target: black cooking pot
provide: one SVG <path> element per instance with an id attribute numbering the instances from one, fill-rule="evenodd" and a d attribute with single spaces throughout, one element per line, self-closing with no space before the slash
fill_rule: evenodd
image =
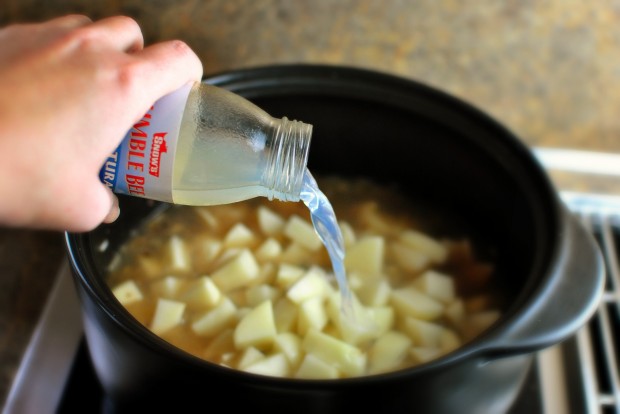
<path id="1" fill-rule="evenodd" d="M 229 369 L 202 361 L 163 341 L 137 322 L 114 298 L 105 281 L 105 269 L 119 246 L 130 236 L 132 230 L 160 204 L 136 198 L 121 197 L 121 216 L 117 222 L 83 234 L 66 234 L 66 241 L 83 310 L 87 343 L 99 378 L 116 412 L 150 408 L 201 411 L 248 409 L 259 412 L 340 413 L 355 409 L 365 412 L 497 413 L 507 411 L 518 394 L 533 361 L 534 352 L 557 343 L 574 334 L 593 313 L 602 293 L 605 267 L 595 242 L 561 203 L 547 175 L 524 144 L 500 124 L 465 102 L 413 81 L 369 71 L 342 67 L 293 65 L 240 70 L 214 76 L 204 80 L 245 96 L 274 116 L 299 119 L 315 125 L 308 168 L 315 174 L 335 174 L 346 177 L 368 176 L 378 182 L 397 186 L 411 198 L 448 210 L 462 219 L 481 241 L 493 247 L 496 266 L 494 283 L 504 302 L 503 316 L 486 332 L 449 355 L 420 366 L 388 374 L 341 380 L 295 380 L 258 376 Z M 108 249 L 99 248 L 105 240 Z"/>

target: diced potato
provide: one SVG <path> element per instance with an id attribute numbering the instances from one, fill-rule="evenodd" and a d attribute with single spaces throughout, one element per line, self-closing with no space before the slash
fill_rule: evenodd
<path id="1" fill-rule="evenodd" d="M 269 376 L 280 377 L 285 377 L 289 375 L 290 368 L 286 358 L 283 354 L 279 353 L 267 357 L 245 367 L 243 371 L 250 373 Z"/>
<path id="2" fill-rule="evenodd" d="M 181 238 L 177 236 L 172 236 L 169 241 L 168 247 L 169 263 L 168 269 L 174 271 L 188 272 L 191 268 L 190 256 L 185 242 Z"/>
<path id="3" fill-rule="evenodd" d="M 208 207 L 196 207 L 193 209 L 197 214 L 210 229 L 216 229 L 219 224 L 218 220 L 215 216 L 209 209 Z"/>
<path id="4" fill-rule="evenodd" d="M 281 296 L 282 292 L 277 288 L 267 284 L 261 284 L 259 285 L 251 286 L 245 291 L 246 297 L 246 302 L 248 307 L 254 307 L 268 300 L 274 302 Z"/>
<path id="5" fill-rule="evenodd" d="M 345 248 L 352 246 L 356 241 L 356 236 L 355 232 L 353 228 L 349 223 L 345 221 L 339 222 L 339 227 L 342 235 Z"/>
<path id="6" fill-rule="evenodd" d="M 224 265 L 231 260 L 240 254 L 244 249 L 242 248 L 229 248 L 225 249 L 222 247 L 218 256 L 212 261 L 211 266 L 211 270 L 216 269 Z"/>
<path id="7" fill-rule="evenodd" d="M 154 315 L 150 325 L 150 330 L 156 334 L 160 335 L 181 323 L 186 306 L 185 303 L 164 299 L 158 299 Z"/>
<path id="8" fill-rule="evenodd" d="M 265 358 L 265 355 L 261 351 L 254 347 L 247 347 L 242 353 L 238 362 L 237 367 L 242 370 L 248 366 Z"/>
<path id="9" fill-rule="evenodd" d="M 274 340 L 273 349 L 275 353 L 281 353 L 285 355 L 291 367 L 297 367 L 303 355 L 301 347 L 302 342 L 300 337 L 290 332 L 285 332 L 277 335 Z"/>
<path id="10" fill-rule="evenodd" d="M 450 329 L 444 329 L 441 334 L 439 341 L 439 347 L 444 355 L 455 350 L 460 347 L 462 343 L 460 338 L 456 332 Z"/>
<path id="11" fill-rule="evenodd" d="M 202 237 L 195 240 L 195 248 L 193 258 L 196 269 L 200 269 L 205 271 L 210 268 L 222 250 L 222 242 L 216 239 L 209 237 Z"/>
<path id="12" fill-rule="evenodd" d="M 365 344 L 371 340 L 377 338 L 380 334 L 377 326 L 370 316 L 367 310 L 358 300 L 354 293 L 351 293 L 349 306 L 343 309 L 342 304 L 342 297 L 338 295 L 328 297 L 326 308 L 330 320 L 337 329 L 338 337 L 342 338 L 346 343 L 353 345 L 360 345 Z"/>
<path id="13" fill-rule="evenodd" d="M 317 296 L 305 300 L 299 304 L 298 321 L 298 333 L 303 336 L 309 329 L 313 329 L 320 331 L 324 328 L 328 321 L 328 319 L 324 304 L 323 298 Z"/>
<path id="14" fill-rule="evenodd" d="M 220 301 L 222 297 L 222 293 L 209 276 L 202 276 L 192 284 L 184 294 L 182 298 L 188 305 L 189 307 L 197 310 L 206 309 L 210 309 L 216 306 Z"/>
<path id="15" fill-rule="evenodd" d="M 287 288 L 303 276 L 305 272 L 304 268 L 285 263 L 280 263 L 276 276 L 276 280 L 275 283 L 279 286 L 283 288 Z"/>
<path id="16" fill-rule="evenodd" d="M 239 349 L 244 349 L 250 346 L 260 349 L 264 349 L 272 344 L 277 333 L 276 328 L 273 311 L 272 302 L 267 300 L 254 308 L 246 315 L 241 319 L 235 329 L 234 336 L 235 346 Z"/>
<path id="17" fill-rule="evenodd" d="M 358 272 L 364 275 L 379 276 L 382 272 L 384 259 L 385 241 L 383 237 L 377 236 L 365 236 L 359 240 L 349 248 L 347 249 L 344 261 L 347 271 L 352 272 Z"/>
<path id="18" fill-rule="evenodd" d="M 378 336 L 382 335 L 388 331 L 393 328 L 395 321 L 395 314 L 394 309 L 390 306 L 380 306 L 376 307 L 366 307 L 366 314 L 368 317 L 369 322 L 375 331 Z"/>
<path id="19" fill-rule="evenodd" d="M 227 233 L 224 238 L 224 245 L 226 248 L 237 247 L 248 247 L 252 245 L 255 241 L 255 237 L 252 231 L 246 226 L 242 223 L 237 223 Z"/>
<path id="20" fill-rule="evenodd" d="M 225 356 L 235 352 L 233 337 L 233 330 L 229 328 L 223 330 L 214 337 L 211 340 L 203 352 L 203 357 L 216 362 L 222 362 Z"/>
<path id="21" fill-rule="evenodd" d="M 277 260 L 282 253 L 282 247 L 280 243 L 276 240 L 272 238 L 268 238 L 259 246 L 255 252 L 255 256 L 258 261 L 264 262 Z"/>
<path id="22" fill-rule="evenodd" d="M 441 351 L 439 348 L 417 347 L 412 347 L 410 350 L 410 354 L 412 358 L 416 363 L 420 364 L 428 362 L 437 358 L 441 355 Z"/>
<path id="23" fill-rule="evenodd" d="M 367 306 L 384 306 L 389 302 L 391 293 L 391 288 L 386 278 L 382 277 L 380 278 L 370 278 L 364 279 L 362 284 L 356 291 L 356 293 L 362 303 Z"/>
<path id="24" fill-rule="evenodd" d="M 298 315 L 298 306 L 285 297 L 281 297 L 276 303 L 274 307 L 274 316 L 277 332 L 291 332 L 296 330 Z"/>
<path id="25" fill-rule="evenodd" d="M 211 276 L 213 281 L 224 293 L 247 285 L 254 279 L 258 277 L 260 269 L 252 253 L 248 249 L 244 249 L 231 260 L 213 272 Z"/>
<path id="26" fill-rule="evenodd" d="M 392 290 L 390 301 L 392 305 L 399 314 L 404 317 L 409 316 L 420 319 L 427 320 L 433 320 L 441 316 L 443 309 L 443 305 L 434 299 L 420 292 L 411 286 Z"/>
<path id="27" fill-rule="evenodd" d="M 327 363 L 331 365 L 347 376 L 355 377 L 365 372 L 366 366 L 366 355 L 358 348 L 345 342 L 315 330 L 309 330 L 302 343 L 302 348 L 306 353 L 310 353 Z"/>
<path id="28" fill-rule="evenodd" d="M 401 242 L 392 242 L 390 246 L 390 250 L 397 264 L 406 271 L 416 273 L 424 270 L 430 265 L 431 259 L 427 254 Z"/>
<path id="29" fill-rule="evenodd" d="M 295 378 L 302 379 L 335 379 L 340 377 L 338 370 L 330 364 L 317 357 L 312 354 L 306 354 L 295 375 Z"/>
<path id="30" fill-rule="evenodd" d="M 187 284 L 187 280 L 183 279 L 173 276 L 166 276 L 164 278 L 154 282 L 150 285 L 153 292 L 158 296 L 163 298 L 172 299 L 176 299 L 181 291 L 185 288 Z"/>
<path id="31" fill-rule="evenodd" d="M 406 335 L 395 331 L 390 331 L 378 338 L 369 351 L 368 364 L 368 372 L 373 374 L 390 371 L 398 367 L 405 359 L 412 342 Z"/>
<path id="32" fill-rule="evenodd" d="M 270 236 L 274 236 L 279 234 L 283 229 L 285 224 L 285 220 L 279 215 L 268 208 L 263 206 L 259 206 L 257 213 L 258 223 L 261 230 L 265 235 Z"/>
<path id="33" fill-rule="evenodd" d="M 359 219 L 365 226 L 369 230 L 378 234 L 390 234 L 398 230 L 394 225 L 388 221 L 386 216 L 382 214 L 376 201 L 369 201 L 358 207 L 358 215 Z"/>
<path id="34" fill-rule="evenodd" d="M 326 286 L 328 282 L 326 281 L 324 272 L 320 268 L 314 267 L 306 272 L 303 276 L 288 289 L 286 296 L 294 303 L 298 304 L 312 297 L 324 297 L 328 291 Z"/>
<path id="35" fill-rule="evenodd" d="M 348 272 L 347 275 L 347 279 L 349 288 L 354 291 L 358 291 L 363 286 L 365 281 L 365 277 L 361 277 L 358 273 L 354 272 Z"/>
<path id="36" fill-rule="evenodd" d="M 284 231 L 285 235 L 294 242 L 306 248 L 311 251 L 316 251 L 322 247 L 322 243 L 311 223 L 297 215 L 292 215 L 285 224 Z"/>
<path id="37" fill-rule="evenodd" d="M 137 302 L 143 300 L 144 296 L 134 280 L 128 280 L 121 283 L 112 289 L 112 292 L 117 299 L 122 305 L 126 306 L 132 303 Z"/>
<path id="38" fill-rule="evenodd" d="M 404 324 L 403 329 L 413 340 L 416 346 L 435 348 L 439 347 L 441 336 L 445 328 L 440 325 L 435 323 L 417 319 L 412 317 L 406 317 Z"/>
<path id="39" fill-rule="evenodd" d="M 223 297 L 219 304 L 214 308 L 202 314 L 192 323 L 191 327 L 195 334 L 207 337 L 216 335 L 223 329 L 231 325 L 236 319 L 236 314 L 237 308 L 229 298 Z"/>
<path id="40" fill-rule="evenodd" d="M 406 244 L 429 256 L 434 263 L 442 263 L 447 259 L 448 250 L 444 245 L 433 238 L 419 231 L 413 230 L 408 230 L 401 233 L 400 238 L 401 241 Z"/>
<path id="41" fill-rule="evenodd" d="M 444 303 L 449 303 L 454 300 L 456 295 L 455 290 L 454 281 L 452 277 L 434 270 L 427 270 L 413 282 L 414 286 L 418 288 L 422 292 L 435 299 Z"/>
<path id="42" fill-rule="evenodd" d="M 294 265 L 300 265 L 307 266 L 313 262 L 313 254 L 310 250 L 298 243 L 294 242 L 286 246 L 283 251 L 280 257 L 280 261 Z"/>

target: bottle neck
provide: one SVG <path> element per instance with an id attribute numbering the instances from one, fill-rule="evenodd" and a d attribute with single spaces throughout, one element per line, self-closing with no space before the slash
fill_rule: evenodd
<path id="1" fill-rule="evenodd" d="M 273 139 L 267 160 L 268 164 L 264 176 L 264 185 L 269 191 L 268 196 L 269 200 L 275 198 L 282 201 L 299 201 L 303 178 L 306 171 L 312 131 L 312 125 L 297 121 L 284 118 L 275 121 Z"/>

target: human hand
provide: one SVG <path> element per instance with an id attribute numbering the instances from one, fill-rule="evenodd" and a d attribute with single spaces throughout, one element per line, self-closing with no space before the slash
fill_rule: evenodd
<path id="1" fill-rule="evenodd" d="M 113 17 L 94 22 L 85 16 L 71 15 L 36 24 L 12 25 L 0 30 L 0 224 L 33 228 L 78 231 L 88 231 L 101 223 L 115 220 L 119 213 L 117 197 L 99 181 L 98 172 L 108 156 L 117 146 L 131 127 L 160 97 L 202 77 L 202 65 L 195 53 L 182 41 L 168 41 L 144 47 L 142 34 L 137 22 L 127 17 Z"/>

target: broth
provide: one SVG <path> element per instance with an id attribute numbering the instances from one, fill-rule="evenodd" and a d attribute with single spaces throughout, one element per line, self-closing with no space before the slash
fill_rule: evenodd
<path id="1" fill-rule="evenodd" d="M 354 377 L 392 371 L 425 363 L 453 351 L 489 327 L 500 315 L 497 295 L 492 291 L 493 264 L 479 258 L 469 236 L 431 236 L 437 222 L 447 228 L 445 216 L 424 214 L 393 189 L 363 180 L 324 178 L 319 184 L 336 211 L 346 248 L 345 262 L 355 318 L 344 318 L 341 311 L 341 298 L 328 254 L 313 228 L 308 209 L 301 203 L 286 203 L 259 198 L 227 205 L 203 207 L 171 206 L 145 223 L 122 247 L 110 268 L 108 282 L 116 297 L 137 320 L 165 340 L 197 357 L 232 368 L 263 375 L 316 379 Z"/>

